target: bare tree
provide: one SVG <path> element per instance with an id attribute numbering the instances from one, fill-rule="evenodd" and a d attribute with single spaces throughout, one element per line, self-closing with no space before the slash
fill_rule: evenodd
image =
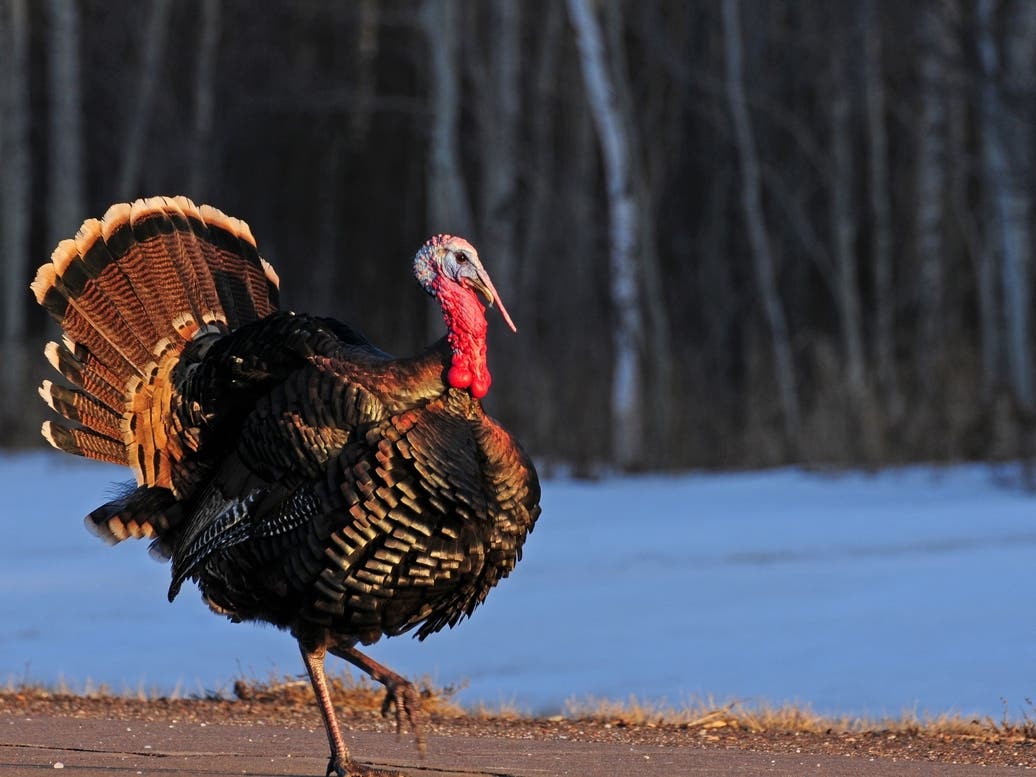
<path id="1" fill-rule="evenodd" d="M 195 66 L 193 136 L 191 145 L 188 177 L 190 195 L 200 201 L 210 199 L 206 191 L 209 179 L 209 167 L 212 157 L 213 129 L 216 98 L 216 58 L 221 27 L 221 10 L 222 0 L 201 0 L 201 14 L 199 22 L 198 43 Z"/>
<path id="2" fill-rule="evenodd" d="M 30 147 L 29 52 L 30 29 L 27 0 L 6 0 L 0 7 L 0 42 L 6 55 L 0 58 L 2 109 L 0 113 L 0 188 L 0 259 L 2 263 L 3 313 L 0 341 L 4 363 L 2 386 L 5 398 L 2 415 L 7 426 L 16 424 L 21 415 L 13 398 L 17 397 L 25 382 L 25 359 L 23 349 L 26 327 L 26 309 L 29 296 L 26 289 L 29 278 L 29 231 L 31 200 L 31 151 Z"/>
<path id="3" fill-rule="evenodd" d="M 488 48 L 487 76 L 480 77 L 480 127 L 481 189 L 479 222 L 481 227 L 480 238 L 492 258 L 494 270 L 501 288 L 513 289 L 516 272 L 517 197 L 518 135 L 521 113 L 521 49 L 520 44 L 522 3 L 509 0 L 493 0 L 484 6 L 489 15 L 488 38 L 492 43 Z"/>
<path id="4" fill-rule="evenodd" d="M 548 3 L 542 15 L 537 17 L 536 38 L 539 46 L 531 60 L 531 77 L 527 75 L 532 91 L 540 102 L 540 109 L 530 116 L 530 154 L 526 160 L 524 173 L 529 191 L 523 202 L 526 228 L 521 247 L 522 252 L 517 271 L 519 296 L 526 300 L 526 310 L 534 310 L 537 300 L 533 292 L 536 269 L 535 259 L 546 249 L 549 236 L 547 228 L 558 199 L 554 189 L 556 172 L 559 165 L 552 136 L 556 127 L 555 97 L 558 91 L 557 74 L 562 48 L 562 35 L 564 23 L 564 7 L 559 3 Z"/>
<path id="5" fill-rule="evenodd" d="M 863 0 L 859 6 L 862 16 L 863 55 L 862 59 L 866 110 L 866 133 L 868 152 L 868 190 L 872 227 L 871 256 L 875 319 L 873 340 L 877 374 L 887 411 L 898 416 L 900 402 L 895 360 L 895 317 L 896 303 L 893 271 L 891 201 L 888 150 L 888 133 L 885 120 L 886 104 L 883 64 L 881 29 L 875 17 L 875 0 Z"/>
<path id="6" fill-rule="evenodd" d="M 979 2 L 980 27 L 979 46 L 984 72 L 982 87 L 982 146 L 986 185 L 990 193 L 993 231 L 987 242 L 985 263 L 998 256 L 1000 260 L 1007 366 L 1012 392 L 1023 410 L 1032 413 L 1034 404 L 1029 308 L 1032 302 L 1031 281 L 1031 207 L 1028 172 L 1032 169 L 1032 147 L 1034 136 L 1031 123 L 1026 117 L 1016 115 L 1001 98 L 997 75 L 1002 72 L 1003 78 L 1014 90 L 1031 92 L 1036 61 L 1036 13 L 1027 2 L 1013 2 L 1007 5 L 1009 21 L 1005 26 L 1004 58 L 1000 57 L 993 31 L 994 4 L 988 0 Z"/>
<path id="7" fill-rule="evenodd" d="M 833 94 L 830 103 L 830 120 L 833 168 L 831 179 L 832 192 L 831 213 L 831 225 L 834 249 L 833 253 L 837 291 L 836 298 L 841 334 L 846 382 L 850 399 L 857 413 L 866 390 L 866 380 L 860 297 L 857 279 L 856 233 L 857 227 L 852 192 L 855 180 L 852 152 L 852 130 L 845 47 L 836 46 L 833 52 L 834 64 Z"/>
<path id="8" fill-rule="evenodd" d="M 358 7 L 359 20 L 357 24 L 356 41 L 354 49 L 356 95 L 349 117 L 352 142 L 358 144 L 366 141 L 371 121 L 372 109 L 376 81 L 374 64 L 379 48 L 379 24 L 380 16 L 378 0 L 360 0 Z"/>
<path id="9" fill-rule="evenodd" d="M 657 119 L 650 127 L 645 120 L 650 106 L 642 107 L 635 96 L 627 59 L 627 28 L 624 4 L 619 0 L 607 0 L 604 4 L 604 30 L 612 83 L 630 157 L 630 177 L 638 224 L 636 268 L 638 272 L 645 330 L 642 358 L 644 369 L 642 400 L 647 404 L 646 420 L 649 424 L 645 431 L 655 442 L 651 449 L 662 461 L 667 447 L 663 444 L 671 433 L 677 412 L 673 388 L 673 353 L 662 263 L 658 248 L 657 202 L 670 167 L 671 149 L 677 146 L 679 136 L 667 138 L 666 133 L 679 123 L 680 112 L 671 109 L 666 111 L 669 121 L 663 124 Z M 652 97 L 659 102 L 667 102 L 666 96 L 654 90 Z M 645 459 L 645 464 L 656 463 Z"/>
<path id="10" fill-rule="evenodd" d="M 127 200 L 137 196 L 140 176 L 153 108 L 159 80 L 159 71 L 163 60 L 168 31 L 171 0 L 152 0 L 147 27 L 141 43 L 143 58 L 139 71 L 137 91 L 132 104 L 132 110 L 125 141 L 117 191 L 120 198 Z"/>
<path id="11" fill-rule="evenodd" d="M 642 349 L 644 327 L 640 296 L 641 292 L 636 263 L 638 218 L 631 174 L 630 144 L 626 135 L 605 55 L 600 24 L 587 0 L 568 0 L 567 8 L 576 36 L 585 87 L 603 157 L 609 209 L 610 294 L 615 317 L 612 324 L 613 358 L 613 373 L 611 389 L 612 457 L 617 464 L 627 466 L 639 460 L 643 445 L 643 416 L 641 383 Z"/>
<path id="12" fill-rule="evenodd" d="M 79 3 L 71 0 L 50 0 L 47 4 L 49 29 L 47 50 L 50 80 L 47 92 L 50 103 L 48 137 L 47 242 L 51 245 L 72 234 L 84 217 L 83 178 L 83 140 L 79 50 L 80 34 Z"/>
<path id="13" fill-rule="evenodd" d="M 920 111 L 917 129 L 916 250 L 919 271 L 918 290 L 918 327 L 916 347 L 916 361 L 919 385 L 928 394 L 939 385 L 936 369 L 941 367 L 944 348 L 944 198 L 946 179 L 946 153 L 947 107 L 945 94 L 948 32 L 942 4 L 934 0 L 926 0 L 921 11 L 922 50 L 920 56 Z"/>
<path id="14" fill-rule="evenodd" d="M 466 183 L 462 172 L 459 138 L 461 76 L 459 59 L 458 18 L 455 0 L 424 0 L 421 18 L 430 63 L 428 99 L 431 113 L 429 148 L 426 158 L 427 220 L 431 231 L 470 235 L 474 221 Z M 433 327 L 441 326 L 440 316 L 429 306 L 429 321 Z"/>
<path id="15" fill-rule="evenodd" d="M 455 0 L 425 0 L 421 16 L 430 63 L 429 80 L 429 100 L 432 118 L 430 136 L 430 146 L 427 157 L 428 219 L 432 231 L 454 232 L 461 235 L 470 234 L 473 221 L 466 184 L 462 172 L 458 140 L 460 113 L 460 75 L 458 41 L 458 20 Z"/>
<path id="16" fill-rule="evenodd" d="M 797 447 L 801 425 L 801 415 L 796 377 L 784 310 L 777 285 L 775 263 L 765 225 L 761 198 L 760 169 L 744 88 L 743 47 L 737 0 L 723 0 L 722 13 L 726 67 L 726 90 L 735 136 L 742 176 L 741 202 L 747 224 L 755 280 L 769 328 L 775 373 L 783 412 L 785 438 L 790 445 Z"/>

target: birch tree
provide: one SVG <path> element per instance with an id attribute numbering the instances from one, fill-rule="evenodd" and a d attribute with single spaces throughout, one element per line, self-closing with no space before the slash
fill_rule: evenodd
<path id="1" fill-rule="evenodd" d="M 428 100 L 431 113 L 431 128 L 426 162 L 427 218 L 430 231 L 466 235 L 472 234 L 473 219 L 467 187 L 462 171 L 459 144 L 459 131 L 461 91 L 457 6 L 455 0 L 425 0 L 421 13 L 421 22 L 430 63 Z M 441 327 L 440 316 L 429 306 L 428 319 L 433 327 Z"/>
<path id="2" fill-rule="evenodd" d="M 30 110 L 29 91 L 29 47 L 30 33 L 27 0 L 6 0 L 0 7 L 0 40 L 6 55 L 0 58 L 2 109 L 0 113 L 0 158 L 2 165 L 0 196 L 0 260 L 3 270 L 3 311 L 0 347 L 4 361 L 3 378 L 4 401 L 2 415 L 8 425 L 15 425 L 21 416 L 13 399 L 23 387 L 25 370 L 24 345 L 28 296 L 26 285 L 29 279 L 29 231 L 31 200 Z"/>
<path id="3" fill-rule="evenodd" d="M 921 10 L 920 95 L 920 111 L 917 132 L 916 251 L 918 266 L 918 327 L 916 345 L 916 365 L 919 384 L 924 392 L 933 391 L 939 384 L 936 369 L 941 366 L 944 342 L 944 197 L 946 182 L 946 149 L 947 109 L 945 95 L 946 37 L 948 33 L 941 4 L 935 0 L 927 0 Z"/>
<path id="4" fill-rule="evenodd" d="M 875 15 L 875 0 L 863 0 L 859 6 L 862 17 L 864 91 L 865 95 L 868 186 L 870 213 L 872 221 L 871 264 L 874 292 L 874 355 L 878 380 L 887 410 L 897 416 L 900 403 L 895 361 L 895 315 L 896 303 L 892 259 L 892 230 L 888 151 L 888 133 L 885 116 L 886 110 L 881 31 Z"/>
<path id="5" fill-rule="evenodd" d="M 618 465 L 627 466 L 641 459 L 643 443 L 643 418 L 641 382 L 641 354 L 644 327 L 636 260 L 638 219 L 631 175 L 630 145 L 626 136 L 605 56 L 601 26 L 587 0 L 568 0 L 567 7 L 576 38 L 584 84 L 602 154 L 609 212 L 609 268 L 610 292 L 614 319 L 612 323 L 613 367 L 611 390 L 612 458 Z"/>
<path id="6" fill-rule="evenodd" d="M 834 91 L 830 103 L 830 120 L 833 168 L 832 173 L 831 231 L 833 236 L 837 307 L 839 316 L 846 382 L 850 399 L 857 412 L 866 390 L 864 352 L 859 290 L 857 280 L 856 234 L 857 228 L 852 191 L 855 180 L 852 156 L 852 136 L 850 102 L 846 84 L 848 82 L 844 48 L 836 46 L 833 53 Z"/>
<path id="7" fill-rule="evenodd" d="M 197 54 L 195 61 L 193 136 L 190 151 L 188 179 L 190 196 L 199 201 L 209 201 L 213 198 L 208 196 L 209 167 L 211 163 L 216 95 L 216 57 L 221 28 L 221 10 L 222 0 L 201 0 L 201 15 L 199 21 Z"/>
<path id="8" fill-rule="evenodd" d="M 513 289 L 516 269 L 518 134 L 521 112 L 521 50 L 520 45 L 522 3 L 511 0 L 493 0 L 484 6 L 489 15 L 488 38 L 492 43 L 488 48 L 488 66 L 481 78 L 480 143 L 481 158 L 480 239 L 486 246 L 501 288 L 507 290 Z"/>
<path id="9" fill-rule="evenodd" d="M 549 239 L 548 227 L 557 201 L 554 176 L 559 166 L 552 135 L 555 131 L 558 119 L 555 104 L 556 76 L 562 48 L 565 16 L 564 8 L 558 3 L 549 3 L 542 14 L 535 18 L 538 48 L 527 69 L 526 81 L 531 82 L 533 92 L 540 100 L 541 110 L 535 111 L 530 118 L 531 153 L 525 161 L 525 174 L 529 190 L 527 196 L 523 198 L 525 231 L 520 248 L 522 254 L 516 271 L 518 296 L 526 300 L 525 311 L 534 311 L 538 301 L 535 294 L 536 258 L 546 249 Z"/>
<path id="10" fill-rule="evenodd" d="M 74 233 L 84 217 L 83 178 L 83 141 L 79 46 L 81 33 L 78 2 L 73 0 L 50 0 L 47 4 L 49 85 L 46 93 L 50 102 L 48 132 L 47 243 L 51 246 Z"/>
<path id="11" fill-rule="evenodd" d="M 428 218 L 430 229 L 437 232 L 451 232 L 461 235 L 470 234 L 473 222 L 467 189 L 462 173 L 458 139 L 460 114 L 460 80 L 457 6 L 455 0 L 425 0 L 422 10 L 421 18 L 430 66 L 429 75 L 429 101 L 431 113 L 431 127 L 427 160 Z"/>
<path id="12" fill-rule="evenodd" d="M 1000 95 L 998 72 L 1014 89 L 1031 93 L 1036 62 L 1036 11 L 1026 2 L 1008 3 L 1008 22 L 1004 27 L 1004 57 L 1000 57 L 993 31 L 994 4 L 989 0 L 981 0 L 978 7 L 980 22 L 979 47 L 983 66 L 982 99 L 982 156 L 992 212 L 992 228 L 983 262 L 992 263 L 997 256 L 1000 261 L 1007 366 L 1011 390 L 1024 411 L 1033 412 L 1034 404 L 1029 310 L 1032 300 L 1031 285 L 1031 207 L 1028 172 L 1032 169 L 1032 147 L 1034 136 L 1031 123 L 1006 106 Z"/>
<path id="13" fill-rule="evenodd" d="M 132 102 L 132 110 L 128 124 L 118 183 L 118 198 L 129 200 L 139 196 L 140 177 L 149 128 L 155 101 L 168 32 L 171 0 L 151 0 L 147 28 L 141 42 L 143 57 L 139 69 L 136 94 Z"/>
<path id="14" fill-rule="evenodd" d="M 641 401 L 646 403 L 645 434 L 656 440 L 652 453 L 664 460 L 665 446 L 661 443 L 672 428 L 675 414 L 673 387 L 673 350 L 670 335 L 670 324 L 664 291 L 665 275 L 657 246 L 659 232 L 656 215 L 662 184 L 668 172 L 672 149 L 679 141 L 679 136 L 666 138 L 666 123 L 659 122 L 649 125 L 647 119 L 649 111 L 641 108 L 634 93 L 627 56 L 627 37 L 626 10 L 621 0 L 604 0 L 604 44 L 619 115 L 628 149 L 630 179 L 637 223 L 636 249 L 639 296 L 642 301 L 650 300 L 652 304 L 642 304 L 644 335 L 641 349 L 643 390 Z M 668 118 L 678 117 L 679 113 L 669 109 Z M 644 464 L 655 463 L 645 457 Z"/>
<path id="15" fill-rule="evenodd" d="M 746 223 L 756 286 L 769 328 L 775 373 L 783 414 L 785 438 L 790 445 L 797 446 L 801 424 L 801 414 L 796 377 L 784 310 L 777 285 L 775 263 L 765 224 L 761 199 L 760 168 L 744 88 L 743 49 L 738 0 L 722 0 L 722 16 L 726 70 L 726 92 L 741 170 L 741 203 Z"/>
<path id="16" fill-rule="evenodd" d="M 370 128 L 376 80 L 374 66 L 379 47 L 380 6 L 378 0 L 359 0 L 357 11 L 359 16 L 353 55 L 354 61 L 356 92 L 355 100 L 349 115 L 351 140 L 355 145 L 367 142 L 367 134 Z"/>

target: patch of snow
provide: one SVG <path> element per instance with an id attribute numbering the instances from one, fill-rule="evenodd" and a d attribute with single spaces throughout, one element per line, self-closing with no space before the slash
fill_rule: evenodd
<path id="1" fill-rule="evenodd" d="M 1036 563 L 1036 498 L 998 482 L 989 467 L 907 468 L 876 474 L 817 475 L 794 469 L 737 474 L 617 477 L 594 483 L 559 479 L 544 483 L 543 514 L 516 570 L 469 620 L 422 643 L 406 637 L 385 640 L 369 649 L 374 658 L 413 678 L 429 674 L 439 684 L 466 682 L 461 702 L 509 703 L 534 712 L 556 712 L 567 699 L 594 697 L 680 702 L 697 697 L 767 703 L 804 702 L 820 713 L 877 716 L 911 711 L 1000 717 L 1030 714 L 1036 674 Z M 126 480 L 126 470 L 49 454 L 0 456 L 0 488 L 7 498 L 0 556 L 0 680 L 105 684 L 117 691 L 200 692 L 229 690 L 235 676 L 303 673 L 294 640 L 273 628 L 233 624 L 212 615 L 189 586 L 172 605 L 165 602 L 170 568 L 151 559 L 139 541 L 107 547 L 83 528 L 80 518 L 109 497 L 111 482 Z"/>

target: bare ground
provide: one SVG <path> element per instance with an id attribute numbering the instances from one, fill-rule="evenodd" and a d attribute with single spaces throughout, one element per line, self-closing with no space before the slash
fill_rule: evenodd
<path id="1" fill-rule="evenodd" d="M 555 740 L 717 748 L 783 753 L 836 755 L 1036 768 L 1036 724 L 1031 720 L 1015 723 L 944 718 L 930 721 L 904 720 L 875 724 L 827 721 L 808 712 L 791 708 L 761 713 L 725 707 L 667 718 L 633 706 L 603 704 L 598 708 L 545 719 L 502 713 L 466 712 L 424 688 L 428 736 L 483 735 L 517 739 Z M 259 722 L 288 727 L 319 728 L 321 724 L 307 684 L 254 685 L 238 681 L 235 698 L 132 698 L 100 694 L 82 695 L 35 688 L 9 689 L 0 693 L 0 714 L 56 717 L 216 723 L 249 726 Z M 380 716 L 381 695 L 375 688 L 338 689 L 339 716 L 347 729 L 370 731 L 392 731 L 395 721 Z"/>

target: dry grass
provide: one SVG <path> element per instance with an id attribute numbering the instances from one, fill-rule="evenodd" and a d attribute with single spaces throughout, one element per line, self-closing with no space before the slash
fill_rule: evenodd
<path id="1" fill-rule="evenodd" d="M 564 717 L 619 726 L 677 726 L 683 728 L 713 729 L 730 728 L 757 733 L 801 733 L 818 734 L 880 732 L 894 734 L 988 738 L 992 737 L 1023 741 L 1036 741 L 1036 705 L 1028 698 L 1020 718 L 1010 718 L 1006 704 L 1002 719 L 966 717 L 954 712 L 932 715 L 906 711 L 897 718 L 875 718 L 829 717 L 814 712 L 809 705 L 787 705 L 749 704 L 739 701 L 720 704 L 711 699 L 690 701 L 678 707 L 641 700 L 633 696 L 624 702 L 606 699 L 568 700 Z"/>
<path id="2" fill-rule="evenodd" d="M 309 679 L 274 675 L 265 681 L 241 678 L 234 682 L 233 693 L 236 698 L 245 701 L 261 703 L 265 702 L 308 706 L 313 704 L 313 693 Z M 348 673 L 328 674 L 328 681 L 333 702 L 337 705 L 356 711 L 381 711 L 385 698 L 385 687 L 364 676 L 357 677 Z M 467 714 L 463 708 L 452 700 L 462 686 L 438 687 L 429 677 L 422 677 L 415 684 L 421 697 L 422 708 L 430 714 L 442 717 L 460 717 Z"/>
<path id="3" fill-rule="evenodd" d="M 1001 719 L 968 717 L 955 713 L 931 715 L 909 710 L 894 718 L 828 717 L 815 712 L 809 705 L 783 705 L 751 704 L 740 701 L 718 702 L 711 698 L 688 700 L 678 705 L 643 700 L 631 695 L 626 701 L 596 698 L 572 699 L 565 703 L 563 714 L 551 717 L 550 721 L 589 722 L 609 728 L 648 728 L 692 730 L 704 733 L 741 732 L 756 734 L 873 734 L 942 737 L 987 741 L 1036 742 L 1036 705 L 1027 698 L 1019 716 L 1011 716 L 1006 701 Z M 191 699 L 226 700 L 231 697 L 248 703 L 310 708 L 314 700 L 309 680 L 295 676 L 271 675 L 266 681 L 241 677 L 233 683 L 232 692 L 204 691 L 185 695 L 179 686 L 169 695 L 141 686 L 116 692 L 107 685 L 87 681 L 78 687 L 62 679 L 51 685 L 10 678 L 0 689 L 0 695 L 27 698 L 73 697 L 130 699 L 140 701 Z M 425 712 L 441 719 L 465 718 L 482 721 L 520 721 L 534 718 L 512 701 L 464 708 L 454 698 L 464 685 L 440 687 L 427 677 L 416 682 Z M 384 687 L 368 679 L 344 672 L 328 676 L 334 704 L 348 710 L 380 712 L 385 698 Z"/>

